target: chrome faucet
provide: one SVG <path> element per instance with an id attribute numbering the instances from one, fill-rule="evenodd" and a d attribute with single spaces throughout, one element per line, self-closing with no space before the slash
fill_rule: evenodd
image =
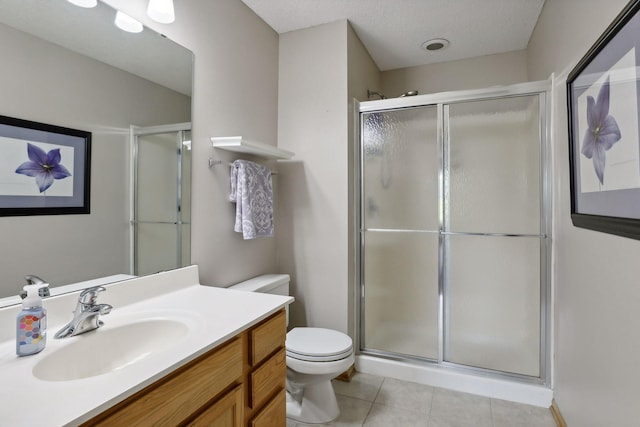
<path id="1" fill-rule="evenodd" d="M 98 328 L 104 324 L 99 318 L 100 315 L 105 315 L 110 313 L 112 306 L 108 304 L 96 304 L 99 292 L 105 291 L 104 287 L 98 286 L 85 289 L 80 293 L 77 305 L 74 311 L 74 316 L 72 320 L 55 334 L 55 338 L 61 338 L 78 335 Z"/>

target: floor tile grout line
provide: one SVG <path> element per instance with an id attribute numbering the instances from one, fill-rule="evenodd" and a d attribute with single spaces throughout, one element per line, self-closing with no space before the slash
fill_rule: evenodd
<path id="1" fill-rule="evenodd" d="M 495 419 L 494 414 L 494 399 L 490 398 L 490 410 L 492 426 L 495 427 L 496 427 Z"/>
<path id="2" fill-rule="evenodd" d="M 376 403 L 376 401 L 384 383 L 386 378 L 382 376 L 382 380 L 379 385 L 375 395 L 372 401 L 368 411 L 363 421 L 362 426 L 363 427 L 365 427 L 365 425 L 373 408 Z"/>
<path id="3" fill-rule="evenodd" d="M 429 407 L 429 411 L 427 419 L 427 423 L 430 424 L 431 415 L 433 408 L 433 404 L 435 396 L 436 391 L 436 387 L 432 387 L 431 399 Z"/>
<path id="4" fill-rule="evenodd" d="M 382 381 L 381 381 L 379 386 L 373 399 L 372 403 L 375 403 L 383 386 L 385 381 L 386 381 L 386 377 L 382 377 Z"/>
<path id="5" fill-rule="evenodd" d="M 374 403 L 374 401 L 366 399 L 367 398 L 356 397 L 341 393 L 335 392 L 336 396 L 339 396 L 351 399 L 353 399 L 368 403 Z"/>
<path id="6" fill-rule="evenodd" d="M 371 412 L 373 408 L 374 404 L 374 402 L 370 402 L 370 406 L 368 411 L 364 418 L 362 423 L 361 426 L 364 427 Z"/>

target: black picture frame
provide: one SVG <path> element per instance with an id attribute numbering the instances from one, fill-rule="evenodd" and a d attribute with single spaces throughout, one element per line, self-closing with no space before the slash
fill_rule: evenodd
<path id="1" fill-rule="evenodd" d="M 632 0 L 621 12 L 569 74 L 567 78 L 567 89 L 571 210 L 571 218 L 574 226 L 640 240 L 640 103 L 640 86 L 636 69 L 640 63 L 640 0 Z"/>
<path id="2" fill-rule="evenodd" d="M 73 214 L 90 214 L 91 133 L 85 131 L 4 116 L 0 116 L 0 216 L 54 215 Z"/>

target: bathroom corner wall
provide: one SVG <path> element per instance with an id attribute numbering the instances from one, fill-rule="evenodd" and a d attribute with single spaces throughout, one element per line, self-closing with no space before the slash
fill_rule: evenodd
<path id="1" fill-rule="evenodd" d="M 278 125 L 279 147 L 297 152 L 294 161 L 280 163 L 280 184 L 281 214 L 279 218 L 278 257 L 279 271 L 292 274 L 292 295 L 297 299 L 291 309 L 291 326 L 311 326 L 333 328 L 355 336 L 355 250 L 357 242 L 355 235 L 355 156 L 357 145 L 354 129 L 354 99 L 366 100 L 367 89 L 379 87 L 379 71 L 366 50 L 346 20 L 280 35 L 280 53 L 279 110 Z"/>
<path id="2" fill-rule="evenodd" d="M 147 0 L 107 0 L 107 3 L 121 10 L 194 52 L 195 56 L 192 114 L 193 129 L 192 200 L 192 263 L 199 265 L 201 284 L 225 286 L 262 274 L 277 272 L 276 257 L 276 238 L 266 238 L 244 241 L 239 233 L 232 232 L 235 214 L 234 205 L 228 201 L 229 185 L 229 168 L 222 165 L 208 168 L 207 161 L 210 156 L 230 162 L 237 158 L 233 154 L 213 149 L 209 140 L 210 136 L 229 136 L 240 135 L 249 139 L 273 145 L 277 143 L 278 66 L 278 35 L 239 0 L 195 0 L 175 2 L 176 22 L 168 25 L 158 24 L 146 17 Z M 274 181 L 276 186 L 281 178 L 277 177 Z"/>
<path id="3" fill-rule="evenodd" d="M 357 111 L 354 100 L 367 101 L 367 90 L 379 90 L 380 86 L 381 74 L 377 66 L 351 26 L 348 25 L 347 37 L 348 57 L 348 137 L 349 141 L 348 158 L 348 188 L 349 192 L 348 199 L 348 251 L 349 257 L 348 274 L 350 287 L 348 293 L 348 329 L 357 343 L 359 331 L 356 329 L 359 303 L 359 285 L 356 281 L 360 266 L 356 257 L 360 241 L 358 237 L 357 228 L 359 224 L 357 207 L 359 194 L 358 158 L 359 146 L 359 131 L 356 127 L 355 115 Z"/>
<path id="4" fill-rule="evenodd" d="M 533 79 L 546 79 L 554 72 L 552 135 L 554 227 L 555 328 L 555 364 L 554 395 L 562 414 L 568 425 L 586 427 L 613 426 L 625 427 L 638 425 L 637 403 L 640 399 L 639 379 L 637 362 L 640 358 L 640 335 L 636 333 L 640 318 L 638 307 L 640 302 L 640 265 L 640 241 L 573 227 L 570 217 L 570 203 L 566 95 L 566 76 L 623 8 L 628 0 L 547 0 L 531 39 L 528 50 L 529 77 Z"/>
<path id="5" fill-rule="evenodd" d="M 382 93 L 391 98 L 410 90 L 418 90 L 420 94 L 426 94 L 450 91 L 485 88 L 498 85 L 508 85 L 528 81 L 527 74 L 526 51 L 522 50 L 460 60 L 444 62 L 386 71 L 382 72 Z"/>
<path id="6" fill-rule="evenodd" d="M 347 332 L 348 308 L 348 180 L 348 166 L 347 51 L 347 21 L 340 21 L 307 29 L 281 34 L 279 50 L 279 90 L 278 127 L 279 147 L 296 153 L 294 160 L 280 163 L 280 216 L 276 225 L 281 232 L 278 236 L 278 262 L 280 271 L 292 274 L 291 291 L 296 300 L 290 309 L 290 326 L 320 326 Z"/>

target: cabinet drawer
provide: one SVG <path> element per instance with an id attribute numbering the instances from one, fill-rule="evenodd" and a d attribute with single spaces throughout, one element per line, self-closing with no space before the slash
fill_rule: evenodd
<path id="1" fill-rule="evenodd" d="M 250 378 L 250 407 L 256 409 L 278 389 L 284 389 L 286 377 L 286 354 L 283 347 L 279 352 L 269 359 L 261 366 L 251 373 Z"/>
<path id="2" fill-rule="evenodd" d="M 286 395 L 284 390 L 282 390 L 250 421 L 249 426 L 252 427 L 263 427 L 286 426 Z"/>
<path id="3" fill-rule="evenodd" d="M 113 408 L 105 417 L 99 416 L 95 419 L 89 421 L 87 425 L 166 426 L 174 426 L 181 423 L 204 406 L 214 397 L 242 376 L 242 341 L 238 338 L 218 349 L 214 350 L 171 375 L 166 379 L 152 385 Z"/>
<path id="4" fill-rule="evenodd" d="M 256 366 L 263 360 L 279 348 L 284 346 L 286 334 L 286 315 L 284 309 L 273 317 L 256 327 L 250 331 L 250 362 L 252 366 Z"/>
<path id="5" fill-rule="evenodd" d="M 225 395 L 191 422 L 188 425 L 188 427 L 242 427 L 244 410 L 243 403 L 242 386 L 240 385 Z"/>

